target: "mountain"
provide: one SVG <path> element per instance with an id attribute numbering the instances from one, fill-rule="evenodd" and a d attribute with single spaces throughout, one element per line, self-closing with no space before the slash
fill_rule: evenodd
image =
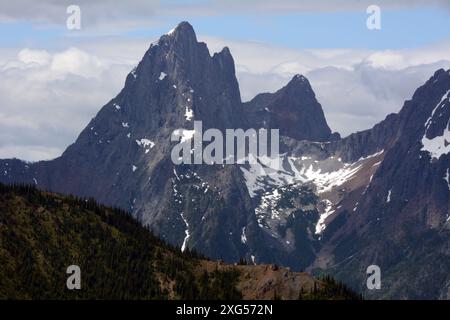
<path id="1" fill-rule="evenodd" d="M 267 93 L 259 94 L 250 101 L 244 104 L 243 108 L 251 128 L 279 129 L 281 135 L 298 140 L 323 141 L 339 140 L 339 133 L 332 134 L 331 130 L 326 122 L 324 114 L 321 106 L 317 100 L 308 80 L 303 76 L 296 74 L 286 86 L 274 93 Z"/>
<path id="2" fill-rule="evenodd" d="M 247 189 L 244 174 L 239 165 L 174 165 L 170 156 L 172 145 L 170 138 L 172 132 L 180 128 L 188 132 L 193 130 L 193 120 L 202 120 L 203 130 L 214 128 L 223 132 L 227 129 L 257 127 L 258 123 L 246 115 L 246 110 L 252 109 L 243 106 L 236 77 L 233 59 L 227 47 L 211 56 L 205 44 L 197 41 L 194 31 L 188 23 L 182 22 L 173 30 L 152 44 L 137 67 L 128 75 L 124 87 L 119 94 L 104 106 L 81 133 L 76 141 L 58 159 L 29 164 L 13 159 L 0 162 L 6 173 L 0 179 L 4 183 L 22 182 L 35 184 L 41 189 L 77 195 L 93 197 L 100 202 L 132 211 L 133 215 L 159 235 L 171 243 L 186 247 L 195 248 L 211 258 L 236 261 L 243 257 L 249 260 L 266 261 L 282 261 L 285 254 L 275 239 L 260 230 L 254 211 L 255 204 Z M 275 109 L 280 101 L 285 101 L 292 114 L 306 123 L 320 120 L 321 125 L 315 134 L 308 133 L 307 128 L 298 127 L 307 136 L 319 141 L 332 134 L 325 121 L 322 110 L 305 78 L 297 76 L 281 92 L 276 93 L 268 106 Z M 276 128 L 282 119 L 274 116 L 269 128 Z M 296 95 L 307 90 L 301 97 L 308 97 L 303 104 Z M 289 132 L 295 132 L 294 122 Z M 315 113 L 307 120 L 312 109 Z"/>
<path id="3" fill-rule="evenodd" d="M 133 211 L 134 215 L 169 242 L 185 247 L 195 247 L 209 256 L 228 260 L 237 260 L 242 256 L 238 234 L 232 243 L 227 238 L 237 227 L 251 222 L 241 211 L 250 212 L 249 198 L 245 186 L 240 182 L 241 174 L 237 167 L 222 168 L 217 166 L 193 168 L 189 166 L 174 166 L 170 156 L 172 144 L 169 137 L 175 129 L 193 130 L 193 119 L 203 121 L 203 128 L 244 128 L 240 95 L 234 69 L 234 62 L 227 47 L 211 57 L 205 44 L 198 42 L 191 26 L 184 22 L 151 45 L 140 63 L 127 77 L 124 87 L 118 95 L 104 106 L 81 133 L 75 142 L 56 160 L 30 164 L 14 161 L 2 162 L 8 173 L 1 180 L 7 183 L 15 181 L 33 183 L 43 189 L 81 196 L 92 196 L 102 203 Z M 188 202 L 182 202 L 184 195 Z"/>
<path id="4" fill-rule="evenodd" d="M 264 93 L 245 103 L 241 101 L 232 55 L 227 47 L 211 56 L 205 44 L 197 41 L 194 30 L 187 22 L 183 22 L 150 46 L 139 64 L 128 76 L 121 92 L 101 109 L 71 146 L 57 159 L 32 163 L 12 159 L 0 160 L 0 182 L 34 184 L 40 189 L 94 198 L 101 203 L 131 211 L 132 215 L 164 240 L 185 250 L 194 248 L 210 258 L 233 262 L 243 258 L 253 263 L 278 263 L 298 271 L 309 270 L 316 274 L 331 273 L 373 298 L 446 298 L 450 279 L 445 273 L 449 265 L 449 162 L 450 71 L 438 70 L 404 105 L 399 114 L 391 114 L 373 128 L 341 138 L 330 130 L 322 110 L 307 79 L 299 74 L 276 93 Z M 178 129 L 190 144 L 196 119 L 202 121 L 204 131 L 208 129 L 266 128 L 280 130 L 280 161 L 258 156 L 256 162 L 220 165 L 174 164 L 171 158 L 171 133 Z M 374 263 L 382 269 L 383 290 L 366 291 L 366 268 Z"/>
<path id="5" fill-rule="evenodd" d="M 331 231 L 324 236 L 329 237 L 327 243 L 319 253 L 318 266 L 329 268 L 329 252 L 334 255 L 332 264 L 340 263 L 338 267 L 332 267 L 337 275 L 347 279 L 356 274 L 363 276 L 360 271 L 370 264 L 377 264 L 384 272 L 383 280 L 387 289 L 381 293 L 381 298 L 448 298 L 450 281 L 446 270 L 450 270 L 450 187 L 449 180 L 450 154 L 450 71 L 438 70 L 426 83 L 415 92 L 411 100 L 407 101 L 394 121 L 390 116 L 380 126 L 390 122 L 391 129 L 384 148 L 383 159 L 374 173 L 362 196 L 358 196 L 357 203 L 342 204 L 341 212 L 336 212 L 336 226 L 330 225 Z M 352 206 L 357 208 L 353 211 L 349 210 Z"/>
<path id="6" fill-rule="evenodd" d="M 7 186 L 0 184 L 0 299 L 242 299 L 299 299 L 360 299 L 358 295 L 331 278 L 316 280 L 306 273 L 297 273 L 272 265 L 249 266 L 245 265 L 230 265 L 206 260 L 194 252 L 182 252 L 177 248 L 168 245 L 153 235 L 123 211 L 98 205 L 93 199 L 83 199 L 40 191 L 31 186 Z M 65 270 L 71 265 L 80 266 L 81 290 L 69 290 L 65 287 L 68 275 Z"/>
<path id="7" fill-rule="evenodd" d="M 262 194 L 255 211 L 261 226 L 275 237 L 287 243 L 304 243 L 292 247 L 295 257 L 299 256 L 303 258 L 299 265 L 290 260 L 290 265 L 317 273 L 328 272 L 362 291 L 367 298 L 406 299 L 448 299 L 450 279 L 446 271 L 450 269 L 450 221 L 450 186 L 449 182 L 450 158 L 449 152 L 450 106 L 450 71 L 438 70 L 423 86 L 417 89 L 411 100 L 407 101 L 398 114 L 392 114 L 371 129 L 353 134 L 337 141 L 322 143 L 285 139 L 285 148 L 282 153 L 283 170 L 265 172 L 255 175 L 248 186 Z M 366 268 L 371 265 L 378 265 L 382 272 L 383 290 L 366 290 Z M 291 228 L 288 233 L 293 217 L 298 220 L 297 213 L 301 213 L 301 229 Z M 262 172 L 254 165 L 248 172 Z"/>

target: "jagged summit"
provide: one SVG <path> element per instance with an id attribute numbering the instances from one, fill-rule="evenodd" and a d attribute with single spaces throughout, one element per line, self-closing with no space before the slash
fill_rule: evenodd
<path id="1" fill-rule="evenodd" d="M 193 45 L 198 43 L 197 39 L 196 34 L 193 27 L 188 22 L 184 21 L 179 24 L 174 28 L 170 30 L 167 34 L 161 36 L 159 42 L 165 42 L 178 43 L 180 42 L 186 45 L 188 44 Z"/>
<path id="2" fill-rule="evenodd" d="M 148 122 L 152 126 L 143 131 L 160 133 L 161 124 L 165 123 L 171 129 L 182 128 L 191 129 L 193 120 L 202 120 L 205 128 L 216 128 L 221 129 L 239 127 L 243 127 L 240 108 L 241 102 L 240 94 L 235 72 L 234 61 L 229 49 L 225 47 L 219 52 L 211 56 L 205 43 L 197 41 L 194 29 L 188 22 L 183 22 L 152 44 L 135 70 L 128 76 L 125 88 L 115 99 L 119 105 L 127 104 L 134 100 L 132 108 L 139 105 L 139 114 L 145 113 L 151 117 Z M 166 134 L 171 134 L 169 129 Z"/>
<path id="3" fill-rule="evenodd" d="M 280 134 L 297 140 L 330 141 L 339 139 L 339 134 L 333 134 L 326 121 L 321 105 L 316 99 L 314 92 L 308 80 L 303 75 L 297 74 L 282 88 L 274 93 L 266 93 L 260 94 L 250 101 L 244 104 L 244 109 L 251 124 L 270 129 L 280 129 Z"/>
<path id="4" fill-rule="evenodd" d="M 433 78 L 438 78 L 444 76 L 450 76 L 450 69 L 448 70 L 446 70 L 442 68 L 441 68 L 437 70 L 432 77 Z"/>
<path id="5" fill-rule="evenodd" d="M 439 90 L 445 89 L 450 81 L 450 69 L 446 70 L 441 68 L 436 71 L 423 86 L 419 87 L 415 92 L 413 96 L 413 98 L 417 95 L 421 94 L 422 90 L 424 90 L 426 86 L 427 87 L 434 87 L 434 89 Z"/>
<path id="6" fill-rule="evenodd" d="M 154 47 L 158 44 L 166 45 L 166 49 L 177 49 L 179 54 L 183 54 L 183 51 L 189 50 L 189 47 L 201 47 L 202 50 L 208 49 L 206 43 L 198 41 L 196 35 L 195 31 L 192 25 L 188 21 L 183 21 L 176 26 L 167 33 L 161 36 L 158 41 L 152 44 L 150 48 Z M 212 53 L 213 58 L 216 56 L 221 56 L 232 57 L 231 53 L 228 47 L 225 46 L 221 51 Z"/>
<path id="7" fill-rule="evenodd" d="M 282 90 L 291 94 L 296 94 L 307 95 L 312 97 L 312 96 L 316 97 L 311 86 L 308 80 L 305 76 L 299 74 L 295 74 L 292 78 L 281 90 Z"/>
<path id="8" fill-rule="evenodd" d="M 306 77 L 300 74 L 295 74 L 292 78 L 290 82 L 288 83 L 309 83 Z"/>
<path id="9" fill-rule="evenodd" d="M 183 33 L 188 34 L 195 36 L 195 32 L 193 27 L 190 23 L 186 21 L 182 21 L 174 28 L 170 30 L 167 34 L 168 35 L 178 35 Z"/>

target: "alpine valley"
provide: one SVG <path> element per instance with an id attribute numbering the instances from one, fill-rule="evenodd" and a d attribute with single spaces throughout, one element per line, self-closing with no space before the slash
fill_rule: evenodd
<path id="1" fill-rule="evenodd" d="M 194 249 L 207 257 L 233 263 L 243 258 L 254 264 L 274 263 L 289 267 L 294 271 L 309 271 L 316 275 L 330 274 L 372 299 L 447 299 L 450 293 L 450 71 L 439 70 L 405 102 L 399 113 L 390 115 L 372 128 L 343 138 L 331 131 L 310 84 L 304 76 L 298 75 L 275 93 L 261 93 L 248 102 L 241 101 L 233 58 L 228 47 L 211 56 L 205 43 L 198 42 L 192 25 L 184 22 L 152 44 L 139 63 L 128 75 L 123 90 L 103 107 L 62 155 L 54 160 L 29 163 L 16 159 L 0 160 L 0 182 L 7 184 L 23 183 L 36 185 L 40 189 L 83 197 L 92 197 L 101 203 L 126 210 L 160 237 L 183 250 Z M 192 133 L 194 121 L 202 121 L 203 129 L 216 128 L 223 132 L 227 129 L 252 128 L 279 129 L 282 168 L 274 168 L 268 158 L 258 158 L 257 163 L 238 165 L 174 165 L 171 159 L 171 132 L 180 128 Z M 366 290 L 366 270 L 370 264 L 381 267 L 382 290 Z"/>

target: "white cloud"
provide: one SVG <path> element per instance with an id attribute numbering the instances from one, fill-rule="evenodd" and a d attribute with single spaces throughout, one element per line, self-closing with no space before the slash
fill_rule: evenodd
<path id="1" fill-rule="evenodd" d="M 99 77 L 108 66 L 98 58 L 76 48 L 70 48 L 63 52 L 54 54 L 51 62 L 50 69 L 51 75 L 53 75 L 57 78 L 63 78 L 69 74 L 76 75 L 87 78 L 92 77 Z"/>
<path id="2" fill-rule="evenodd" d="M 18 52 L 16 59 L 6 61 L 0 68 L 0 158 L 21 157 L 27 160 L 36 160 L 52 158 L 59 154 L 71 143 L 93 115 L 108 101 L 118 93 L 119 88 L 123 86 L 126 74 L 131 70 L 132 65 L 126 63 L 120 64 L 112 63 L 87 52 L 76 48 L 70 48 L 63 51 L 53 53 L 43 50 L 24 49 Z"/>
<path id="3" fill-rule="evenodd" d="M 18 60 L 26 64 L 35 63 L 39 65 L 45 65 L 49 63 L 50 61 L 51 56 L 50 55 L 47 51 L 43 50 L 31 50 L 27 48 L 22 50 L 18 53 Z"/>

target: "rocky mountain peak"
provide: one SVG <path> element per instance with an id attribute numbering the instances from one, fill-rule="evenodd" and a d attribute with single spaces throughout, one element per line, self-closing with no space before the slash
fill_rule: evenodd
<path id="1" fill-rule="evenodd" d="M 176 39 L 182 38 L 185 39 L 189 39 L 196 40 L 196 35 L 194 30 L 192 26 L 189 22 L 185 21 L 181 21 L 176 27 L 169 31 L 166 35 L 170 36 Z"/>
<path id="2" fill-rule="evenodd" d="M 161 127 L 166 127 L 165 136 L 169 135 L 172 130 L 179 128 L 192 129 L 194 119 L 203 121 L 204 128 L 216 128 L 220 129 L 242 127 L 241 105 L 239 88 L 235 74 L 234 60 L 229 49 L 226 47 L 211 56 L 206 44 L 202 42 L 198 42 L 193 27 L 187 22 L 182 22 L 177 26 L 151 45 L 136 68 L 129 74 L 124 90 L 110 103 L 116 103 L 120 105 L 130 105 L 129 109 L 135 109 L 131 115 L 138 113 L 140 118 L 135 121 L 142 122 L 146 118 L 144 131 L 161 134 Z"/>
<path id="3" fill-rule="evenodd" d="M 262 127 L 270 129 L 280 129 L 280 134 L 298 140 L 329 141 L 338 139 L 340 134 L 332 134 L 331 130 L 328 126 L 321 105 L 317 100 L 309 82 L 304 76 L 297 74 L 282 88 L 274 93 L 265 93 L 258 95 L 253 99 L 244 105 L 244 109 L 251 124 L 257 127 Z"/>
<path id="4" fill-rule="evenodd" d="M 441 68 L 442 69 L 438 69 L 433 75 L 430 80 L 435 80 L 446 79 L 450 79 L 450 69 L 446 71 L 445 69 Z"/>
<path id="5" fill-rule="evenodd" d="M 188 22 L 181 22 L 181 23 L 164 35 L 162 35 L 157 43 L 165 49 L 165 51 L 176 51 L 176 53 L 182 57 L 185 57 L 194 53 L 199 50 L 203 50 L 203 54 L 208 51 L 204 49 L 206 49 L 206 44 L 197 41 L 197 37 L 193 28 Z"/>
<path id="6" fill-rule="evenodd" d="M 411 100 L 406 101 L 402 109 L 399 113 L 399 132 L 397 136 L 403 135 L 411 144 L 415 144 L 418 139 L 422 139 L 421 144 L 427 143 L 427 139 L 433 139 L 438 136 L 442 136 L 449 124 L 450 110 L 450 70 L 446 71 L 441 69 L 436 71 L 432 77 L 423 85 L 415 91 Z"/>
<path id="7" fill-rule="evenodd" d="M 214 53 L 213 58 L 213 60 L 217 61 L 222 69 L 226 72 L 235 73 L 234 59 L 233 58 L 229 48 L 228 47 L 224 47 L 220 52 L 216 53 Z"/>
<path id="8" fill-rule="evenodd" d="M 292 78 L 284 88 L 285 88 L 289 90 L 300 90 L 311 89 L 310 83 L 309 82 L 307 78 L 302 75 L 298 74 L 297 74 L 292 77 Z"/>

